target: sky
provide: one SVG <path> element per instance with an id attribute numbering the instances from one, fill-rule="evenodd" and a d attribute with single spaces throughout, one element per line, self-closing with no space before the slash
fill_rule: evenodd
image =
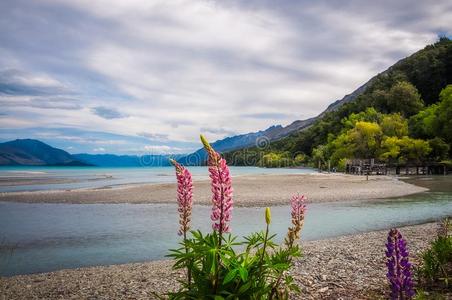
<path id="1" fill-rule="evenodd" d="M 452 36 L 452 2 L 448 0 L 422 1 L 298 1 L 288 0 L 274 1 L 258 0 L 236 1 L 174 0 L 169 1 L 137 0 L 122 1 L 118 0 L 1 0 L 0 8 L 0 141 L 22 138 L 36 138 L 72 153 L 161 154 L 189 153 L 200 147 L 199 134 L 204 133 L 211 142 L 232 135 L 264 130 L 275 124 L 287 125 L 296 120 L 314 117 L 334 101 L 353 91 L 372 77 L 401 59 L 437 40 L 439 35 Z"/>

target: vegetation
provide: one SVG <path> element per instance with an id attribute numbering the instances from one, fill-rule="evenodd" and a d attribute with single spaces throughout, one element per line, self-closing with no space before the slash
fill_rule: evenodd
<path id="1" fill-rule="evenodd" d="M 300 291 L 291 276 L 286 272 L 291 268 L 293 259 L 301 256 L 301 250 L 297 243 L 304 223 L 305 205 L 305 196 L 294 196 L 291 201 L 291 208 L 292 226 L 288 229 L 288 233 L 283 245 L 279 246 L 273 242 L 275 235 L 270 235 L 271 214 L 270 209 L 266 207 L 265 214 L 266 229 L 262 232 L 254 233 L 246 237 L 244 242 L 237 242 L 237 238 L 230 233 L 229 223 L 231 219 L 233 202 L 231 180 L 228 167 L 225 160 L 215 151 L 205 139 L 200 136 L 209 157 L 208 162 L 212 193 L 212 212 L 211 216 L 213 232 L 204 235 L 201 231 L 193 231 L 189 233 L 193 200 L 192 178 L 190 172 L 176 161 L 172 160 L 175 167 L 178 186 L 178 207 L 180 228 L 178 234 L 182 236 L 181 248 L 172 250 L 169 256 L 175 259 L 174 269 L 185 269 L 187 275 L 186 280 L 181 281 L 181 288 L 176 292 L 167 294 L 172 299 L 289 299 L 289 291 Z M 244 252 L 237 252 L 237 247 L 244 248 Z"/>
<path id="2" fill-rule="evenodd" d="M 418 269 L 418 275 L 420 286 L 425 290 L 433 290 L 440 291 L 443 289 L 447 290 L 450 286 L 452 278 L 452 237 L 450 234 L 452 227 L 451 219 L 446 218 L 440 225 L 437 238 L 431 242 L 430 248 L 422 253 L 422 264 Z"/>
<path id="3" fill-rule="evenodd" d="M 362 94 L 353 101 L 344 104 L 334 111 L 327 112 L 310 127 L 288 137 L 272 143 L 265 149 L 253 148 L 243 149 L 224 154 L 227 161 L 235 165 L 256 165 L 268 167 L 283 167 L 310 164 L 315 166 L 319 163 L 324 164 L 330 162 L 332 167 L 342 167 L 346 159 L 361 158 L 376 158 L 391 164 L 400 163 L 420 163 L 426 161 L 441 161 L 451 157 L 452 141 L 452 81 L 452 41 L 444 37 L 436 43 L 400 61 L 386 71 L 373 78 Z"/>

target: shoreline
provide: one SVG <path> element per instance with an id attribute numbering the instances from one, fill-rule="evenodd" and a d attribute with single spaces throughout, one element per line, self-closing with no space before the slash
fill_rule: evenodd
<path id="1" fill-rule="evenodd" d="M 388 290 L 386 279 L 384 245 L 386 240 L 387 230 L 379 230 L 365 233 L 361 233 L 313 241 L 301 241 L 304 256 L 296 261 L 294 267 L 291 272 L 302 291 L 302 296 L 307 299 L 338 297 L 368 299 L 372 299 L 376 297 L 384 297 Z M 0 277 L 0 295 L 8 299 L 37 298 L 87 298 L 92 297 L 112 299 L 116 298 L 153 299 L 153 292 L 161 294 L 177 287 L 177 280 L 184 277 L 183 273 L 171 270 L 172 261 L 168 260 L 105 266 L 87 267 L 76 269 L 69 269 L 46 273 L 8 277 Z M 414 263 L 418 262 L 418 256 L 436 235 L 436 223 L 428 223 L 419 225 L 412 225 L 399 228 L 407 240 L 411 258 Z"/>
<path id="2" fill-rule="evenodd" d="M 367 182 L 365 176 L 346 175 L 338 173 L 332 174 L 316 173 L 314 174 L 243 175 L 233 177 L 234 199 L 236 206 L 257 207 L 287 204 L 293 194 L 300 193 L 308 196 L 308 202 L 313 203 L 357 200 L 361 201 L 399 197 L 427 191 L 429 189 L 404 182 L 392 176 L 370 176 Z M 9 202 L 42 203 L 65 203 L 78 204 L 107 203 L 111 204 L 120 203 L 135 203 L 139 204 L 154 203 L 176 203 L 176 183 L 152 183 L 120 186 L 105 188 L 43 191 L 19 192 L 6 192 L 0 193 L 0 201 Z M 206 180 L 194 180 L 194 192 L 195 204 L 210 205 L 210 182 Z"/>

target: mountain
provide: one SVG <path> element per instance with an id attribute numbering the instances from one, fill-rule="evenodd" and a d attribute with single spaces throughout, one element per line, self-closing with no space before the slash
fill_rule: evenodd
<path id="1" fill-rule="evenodd" d="M 271 141 L 269 145 L 264 149 L 260 147 L 239 148 L 225 154 L 226 159 L 232 164 L 247 164 L 251 156 L 255 154 L 253 163 L 259 163 L 259 159 L 268 154 L 274 161 L 279 160 L 292 163 L 298 154 L 303 154 L 305 162 L 313 163 L 317 158 L 317 162 L 331 157 L 334 146 L 330 143 L 344 131 L 344 120 L 348 118 L 353 114 L 365 113 L 370 108 L 381 114 L 400 114 L 407 122 L 409 137 L 427 139 L 442 138 L 441 143 L 448 142 L 452 150 L 452 138 L 447 134 L 439 134 L 443 127 L 433 128 L 427 133 L 425 127 L 437 118 L 435 110 L 440 100 L 440 92 L 452 83 L 452 40 L 442 36 L 438 41 L 397 62 L 382 73 L 376 75 L 352 93 L 333 103 L 307 126 L 294 130 L 286 136 Z M 265 160 L 260 161 L 265 166 Z M 437 132 L 432 135 L 432 130 Z M 343 156 L 339 158 L 348 158 Z"/>
<path id="2" fill-rule="evenodd" d="M 315 118 L 304 120 L 296 121 L 285 127 L 278 125 L 272 126 L 262 131 L 254 132 L 225 138 L 212 143 L 212 145 L 218 152 L 226 152 L 248 147 L 255 146 L 263 147 L 271 141 L 279 139 L 288 135 L 294 131 L 300 130 L 308 126 L 314 122 Z M 204 163 L 207 157 L 206 151 L 202 148 L 195 152 L 177 159 L 179 162 L 185 165 L 199 165 Z"/>
<path id="3" fill-rule="evenodd" d="M 125 155 L 103 154 L 84 154 L 74 154 L 73 156 L 77 159 L 85 163 L 92 164 L 97 166 L 108 167 L 139 167 L 162 166 L 170 166 L 169 157 L 177 159 L 181 157 L 181 155 L 145 155 L 141 156 L 133 155 Z"/>
<path id="4" fill-rule="evenodd" d="M 54 148 L 38 140 L 28 139 L 17 139 L 17 140 L 1 143 L 0 144 L 0 165 L 28 165 L 45 166 L 84 166 L 89 165 L 78 160 L 64 150 Z"/>
<path id="5" fill-rule="evenodd" d="M 275 125 L 268 128 L 266 130 L 228 137 L 217 141 L 211 144 L 216 150 L 223 153 L 245 148 L 256 146 L 260 148 L 264 148 L 271 142 L 277 141 L 290 135 L 308 128 L 318 120 L 322 118 L 326 113 L 334 111 L 341 107 L 344 104 L 351 102 L 364 92 L 369 85 L 374 81 L 377 76 L 376 76 L 351 93 L 345 96 L 341 99 L 335 101 L 327 107 L 327 109 L 315 117 L 304 120 L 296 120 L 287 126 Z M 196 165 L 203 164 L 207 158 L 207 154 L 203 148 L 201 148 L 195 152 L 181 158 L 177 161 L 185 165 Z"/>

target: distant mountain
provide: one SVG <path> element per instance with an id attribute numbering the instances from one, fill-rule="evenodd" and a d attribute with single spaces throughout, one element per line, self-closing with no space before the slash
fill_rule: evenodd
<path id="1" fill-rule="evenodd" d="M 25 165 L 48 166 L 83 166 L 90 165 L 76 159 L 70 154 L 63 150 L 52 147 L 38 140 L 28 139 L 17 139 L 17 140 L 1 143 L 0 144 L 0 165 Z"/>
<path id="2" fill-rule="evenodd" d="M 358 88 L 353 92 L 351 94 L 345 95 L 342 99 L 338 100 L 335 101 L 328 106 L 326 110 L 321 113 L 316 119 L 323 117 L 326 113 L 334 111 L 338 109 L 343 105 L 350 102 L 354 101 L 357 97 L 363 94 L 369 85 L 370 86 L 378 77 L 379 76 L 384 74 L 388 71 L 385 71 L 375 76 Z"/>
<path id="3" fill-rule="evenodd" d="M 284 127 L 280 125 L 272 126 L 265 130 L 225 138 L 212 143 L 212 145 L 218 152 L 227 152 L 255 146 L 264 147 L 270 142 L 276 141 L 286 137 L 293 133 L 301 131 L 308 128 L 319 119 L 323 117 L 328 112 L 336 110 L 344 104 L 354 100 L 366 90 L 367 86 L 371 84 L 375 77 L 374 77 L 352 93 L 343 97 L 342 99 L 334 101 L 327 109 L 315 117 L 304 120 L 297 120 Z M 207 157 L 206 151 L 202 148 L 195 152 L 181 158 L 177 161 L 185 165 L 196 165 L 203 164 Z"/>
<path id="4" fill-rule="evenodd" d="M 125 155 L 103 154 L 74 154 L 73 156 L 77 159 L 83 162 L 94 165 L 98 166 L 107 167 L 135 167 L 166 166 L 170 166 L 169 157 L 177 159 L 181 157 L 181 155 L 145 155 L 141 156 L 133 155 Z"/>
<path id="5" fill-rule="evenodd" d="M 337 137 L 344 128 L 343 120 L 351 115 L 365 111 L 371 107 L 383 114 L 398 113 L 405 116 L 408 105 L 404 94 L 390 96 L 392 89 L 402 82 L 413 87 L 420 96 L 424 105 L 428 107 L 438 102 L 440 93 L 447 85 L 452 84 L 452 40 L 442 36 L 436 43 L 429 45 L 413 54 L 400 60 L 386 70 L 376 75 L 352 93 L 330 104 L 327 109 L 311 121 L 309 125 L 293 131 L 285 137 L 272 141 L 268 147 L 259 154 L 282 153 L 289 157 L 294 157 L 300 153 L 312 155 L 314 148 L 323 145 L 327 145 L 331 137 Z M 243 165 L 246 152 L 241 150 L 249 147 L 243 147 L 224 154 L 227 160 Z M 416 138 L 433 138 L 442 137 L 435 134 L 424 136 L 412 136 Z M 421 122 L 420 127 L 426 126 Z M 251 151 L 258 150 L 251 147 Z M 255 159 L 252 163 L 258 163 Z"/>

